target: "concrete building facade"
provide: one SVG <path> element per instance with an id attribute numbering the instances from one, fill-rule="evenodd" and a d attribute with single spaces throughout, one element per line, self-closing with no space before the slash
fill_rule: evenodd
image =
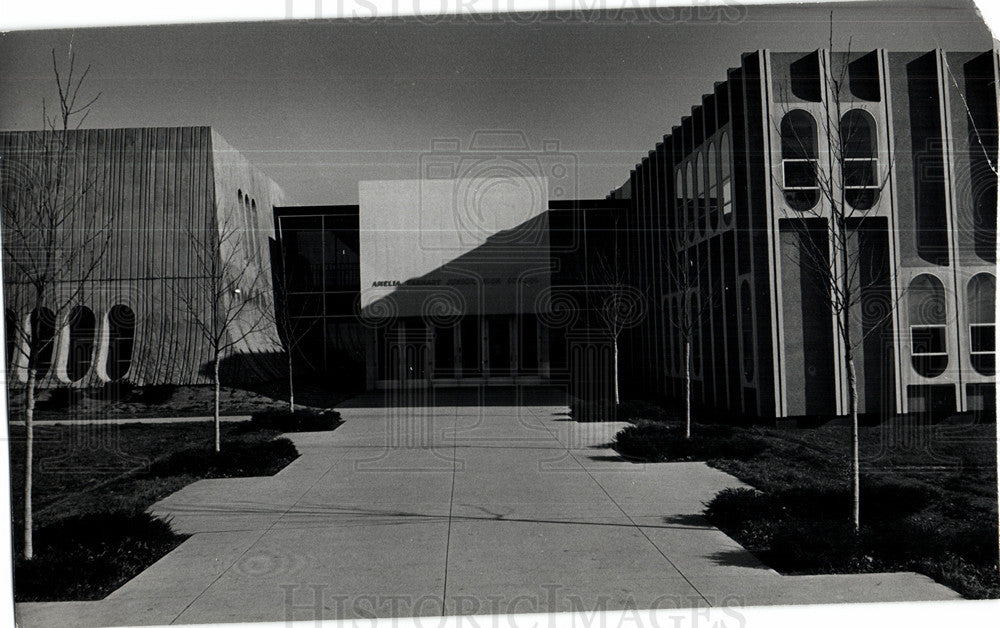
<path id="1" fill-rule="evenodd" d="M 125 380 L 137 385 L 211 383 L 212 350 L 195 319 L 207 320 L 210 304 L 206 301 L 190 306 L 182 302 L 187 295 L 201 298 L 209 266 L 218 265 L 220 272 L 237 279 L 233 297 L 252 300 L 243 317 L 248 319 L 274 308 L 270 271 L 273 206 L 283 202 L 283 191 L 209 127 L 70 130 L 58 158 L 42 147 L 55 141 L 50 132 L 0 132 L 4 213 L 3 233 L 6 354 L 12 383 L 27 380 L 26 342 L 34 321 L 36 332 L 48 338 L 36 369 L 41 387 L 84 387 Z M 89 258 L 76 256 L 74 268 L 59 269 L 55 284 L 45 293 L 41 310 L 36 312 L 35 291 L 20 264 L 33 262 L 29 251 L 43 234 L 18 234 L 17 213 L 38 211 L 32 189 L 52 182 L 40 174 L 52 171 L 42 160 L 57 160 L 78 199 L 68 206 L 68 219 L 57 226 L 54 237 L 60 245 L 81 242 L 102 251 L 93 268 Z M 282 349 L 275 336 L 262 328 L 244 338 L 222 358 L 231 366 L 227 379 L 259 379 L 273 372 L 273 359 Z M 255 323 L 236 320 L 230 333 L 241 335 Z"/>
<path id="2" fill-rule="evenodd" d="M 833 202 L 846 209 L 852 267 L 850 284 L 861 297 L 850 307 L 861 412 L 880 415 L 932 411 L 995 411 L 995 343 L 997 103 L 997 58 L 995 53 L 924 52 L 780 53 L 763 50 L 748 54 L 633 170 L 628 181 L 609 196 L 630 201 L 618 250 L 627 258 L 633 285 L 648 291 L 658 310 L 631 331 L 625 340 L 627 382 L 672 397 L 680 394 L 685 372 L 684 337 L 671 322 L 681 319 L 680 304 L 695 308 L 698 323 L 690 337 L 695 403 L 733 414 L 772 417 L 845 414 L 848 407 L 846 355 L 821 269 L 831 263 L 832 245 L 817 264 L 806 252 L 826 249 Z"/>
<path id="3" fill-rule="evenodd" d="M 588 260 L 611 255 L 612 218 L 625 209 L 625 203 L 613 200 L 579 201 L 547 200 L 543 194 L 522 204 L 524 189 L 545 190 L 545 182 L 494 179 L 478 181 L 438 180 L 428 191 L 426 180 L 364 182 L 359 206 L 278 207 L 275 214 L 279 269 L 289 289 L 286 330 L 302 330 L 294 351 L 304 370 L 319 370 L 338 382 L 354 388 L 380 389 L 446 386 L 525 386 L 556 383 L 607 389 L 608 335 L 594 309 L 601 289 Z M 475 205 L 503 207 L 501 212 L 455 212 L 454 191 L 465 185 L 510 188 L 499 193 L 492 187 L 492 201 Z M 472 214 L 483 220 L 473 225 L 466 221 Z"/>

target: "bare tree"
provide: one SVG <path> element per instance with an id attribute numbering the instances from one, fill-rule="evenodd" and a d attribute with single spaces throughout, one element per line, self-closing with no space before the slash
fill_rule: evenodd
<path id="1" fill-rule="evenodd" d="M 289 394 L 289 413 L 295 413 L 295 403 L 294 382 L 296 357 L 304 359 L 298 350 L 310 330 L 319 323 L 319 319 L 315 317 L 295 316 L 289 304 L 289 299 L 291 292 L 289 273 L 283 265 L 279 272 L 273 274 L 273 288 L 275 303 L 275 308 L 266 311 L 266 318 L 273 323 L 273 327 L 279 334 L 279 344 L 283 345 L 286 353 Z"/>
<path id="2" fill-rule="evenodd" d="M 676 316 L 667 316 L 669 323 L 677 332 L 684 349 L 683 361 L 684 377 L 684 400 L 685 438 L 691 438 L 692 414 L 691 408 L 692 356 L 692 345 L 697 338 L 702 320 L 712 305 L 711 297 L 701 284 L 701 279 L 704 262 L 696 259 L 693 250 L 677 250 L 673 256 L 673 262 L 663 270 L 677 298 L 679 310 Z"/>
<path id="3" fill-rule="evenodd" d="M 782 140 L 782 159 L 794 168 L 795 185 L 789 185 L 789 179 L 777 182 L 795 208 L 789 214 L 799 238 L 798 247 L 789 263 L 798 264 L 815 278 L 813 297 L 821 299 L 835 321 L 835 332 L 844 353 L 848 391 L 848 412 L 851 423 L 850 465 L 853 527 L 860 528 L 860 475 L 858 409 L 859 405 L 856 356 L 867 336 L 882 329 L 882 323 L 890 317 L 901 295 L 892 296 L 887 289 L 879 308 L 868 308 L 869 312 L 877 310 L 879 320 L 869 320 L 867 333 L 857 313 L 865 301 L 892 284 L 895 272 L 886 261 L 864 247 L 863 236 L 871 220 L 868 211 L 890 181 L 893 159 L 878 147 L 877 135 L 867 122 L 867 114 L 858 108 L 848 84 L 851 52 L 849 43 L 836 72 L 832 69 L 824 74 L 821 124 L 825 132 L 828 160 L 820 159 L 815 139 L 806 128 L 795 120 L 793 111 L 787 110 L 776 130 Z M 833 13 L 830 18 L 830 54 L 833 58 Z"/>
<path id="4" fill-rule="evenodd" d="M 24 417 L 26 428 L 24 471 L 24 506 L 23 557 L 30 560 L 33 556 L 33 513 L 32 509 L 34 414 L 40 372 L 49 370 L 55 343 L 92 276 L 98 269 L 110 243 L 110 220 L 103 212 L 94 173 L 85 167 L 76 143 L 76 133 L 101 94 L 88 99 L 81 95 L 90 67 L 78 74 L 74 54 L 71 48 L 62 69 L 53 48 L 52 67 L 58 94 L 58 112 L 50 114 L 43 100 L 43 131 L 20 134 L 20 145 L 3 157 L 2 196 L 3 254 L 10 270 L 8 299 L 31 312 L 28 325 L 15 325 L 14 345 L 20 366 L 25 367 L 24 396 Z"/>
<path id="5" fill-rule="evenodd" d="M 592 286 L 588 286 L 588 292 L 597 292 L 596 296 L 600 301 L 596 308 L 599 320 L 604 326 L 612 342 L 613 360 L 613 390 L 615 407 L 620 403 L 619 351 L 619 339 L 623 331 L 637 324 L 645 314 L 644 291 L 629 283 L 629 277 L 616 249 L 609 254 L 596 252 L 596 263 L 590 268 Z"/>
<path id="6" fill-rule="evenodd" d="M 212 214 L 213 223 L 205 226 L 201 233 L 190 233 L 191 242 L 197 243 L 192 250 L 194 264 L 193 277 L 177 284 L 174 289 L 180 302 L 191 322 L 209 346 L 214 390 L 213 401 L 214 443 L 215 451 L 220 452 L 220 402 L 221 390 L 220 369 L 221 361 L 254 335 L 264 330 L 269 320 L 267 313 L 270 286 L 263 269 L 246 259 L 246 247 L 250 245 L 249 234 L 232 212 L 225 212 L 217 223 L 217 213 Z"/>

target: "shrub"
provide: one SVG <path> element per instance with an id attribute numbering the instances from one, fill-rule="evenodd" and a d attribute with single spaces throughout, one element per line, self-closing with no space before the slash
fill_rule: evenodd
<path id="1" fill-rule="evenodd" d="M 706 505 L 705 515 L 712 524 L 724 529 L 732 529 L 737 528 L 747 521 L 770 519 L 783 519 L 787 514 L 783 505 L 772 495 L 766 494 L 751 488 L 727 488 L 720 492 Z"/>
<path id="2" fill-rule="evenodd" d="M 766 551 L 767 562 L 780 571 L 816 573 L 871 571 L 876 565 L 874 558 L 864 551 L 861 536 L 855 533 L 848 517 L 837 520 L 807 520 L 792 518 L 776 523 L 770 533 L 770 549 Z"/>
<path id="3" fill-rule="evenodd" d="M 629 400 L 615 404 L 607 402 L 576 401 L 570 404 L 570 415 L 578 421 L 625 421 L 634 423 L 644 421 L 663 422 L 671 419 L 670 413 L 661 406 L 642 400 Z"/>
<path id="4" fill-rule="evenodd" d="M 343 423 L 341 416 L 336 410 L 317 410 L 306 408 L 297 410 L 293 413 L 286 409 L 271 409 L 254 412 L 248 425 L 240 425 L 241 429 L 258 430 L 274 430 L 280 432 L 298 432 L 331 431 Z"/>
<path id="5" fill-rule="evenodd" d="M 860 502 L 869 520 L 882 520 L 895 519 L 916 513 L 941 500 L 941 492 L 927 484 L 915 480 L 893 479 L 885 478 L 867 482 L 863 479 L 861 485 Z"/>
<path id="6" fill-rule="evenodd" d="M 779 520 L 790 518 L 814 521 L 843 521 L 847 519 L 851 510 L 851 497 L 847 488 L 835 488 L 812 486 L 792 486 L 768 493 L 747 489 L 728 489 L 719 493 L 708 505 L 705 513 L 717 521 L 716 525 L 734 527 L 741 521 L 768 518 Z M 899 520 L 921 510 L 932 501 L 936 491 L 920 484 L 883 481 L 878 483 L 862 484 L 861 502 L 866 523 L 874 524 Z M 918 530 L 914 529 L 896 536 L 911 537 Z"/>
<path id="7" fill-rule="evenodd" d="M 644 421 L 665 421 L 671 418 L 669 414 L 663 407 L 641 400 L 632 400 L 623 402 L 618 405 L 616 410 L 617 420 L 633 422 Z"/>
<path id="8" fill-rule="evenodd" d="M 913 564 L 915 569 L 952 588 L 967 598 L 974 599 L 995 599 L 1000 598 L 1000 573 L 995 562 L 987 565 L 971 564 L 960 556 L 948 553 L 941 557 L 930 559 L 924 558 Z"/>
<path id="9" fill-rule="evenodd" d="M 164 384 L 156 385 L 145 386 L 141 388 L 141 395 L 140 399 L 143 404 L 148 405 L 159 405 L 164 404 L 170 401 L 178 388 L 176 385 Z"/>
<path id="10" fill-rule="evenodd" d="M 926 574 L 968 596 L 978 598 L 994 596 L 1000 591 L 996 566 L 998 558 L 995 521 L 989 515 L 971 516 L 958 522 L 934 510 L 937 490 L 915 480 L 879 479 L 862 484 L 862 529 L 856 534 L 850 521 L 850 495 L 846 487 L 810 486 L 790 486 L 766 493 L 746 488 L 722 490 L 707 504 L 704 512 L 709 522 L 723 530 L 749 550 L 759 553 L 763 561 L 780 571 L 795 573 L 852 573 L 878 571 L 916 570 Z"/>
<path id="11" fill-rule="evenodd" d="M 655 462 L 674 461 L 707 460 L 719 458 L 748 459 L 761 454 L 766 448 L 765 441 L 744 431 L 721 425 L 698 425 L 690 439 L 686 438 L 682 427 L 647 421 L 643 421 L 619 431 L 612 446 L 624 456 Z"/>
<path id="12" fill-rule="evenodd" d="M 80 390 L 67 387 L 51 388 L 45 397 L 37 400 L 37 407 L 40 410 L 55 411 L 67 410 L 76 405 L 82 395 Z"/>
<path id="13" fill-rule="evenodd" d="M 675 430 L 668 426 L 655 423 L 639 423 L 639 424 L 627 426 L 616 434 L 613 444 L 614 448 L 623 456 L 637 458 L 652 461 L 660 461 L 667 448 L 675 443 L 677 439 Z"/>
<path id="14" fill-rule="evenodd" d="M 764 440 L 743 431 L 736 431 L 732 435 L 716 437 L 706 436 L 692 436 L 695 440 L 704 443 L 704 459 L 721 458 L 728 458 L 740 460 L 744 460 L 757 457 L 767 449 L 767 445 Z M 702 430 L 705 426 L 700 426 Z"/>
<path id="15" fill-rule="evenodd" d="M 205 478 L 246 477 L 272 475 L 288 464 L 299 455 L 291 440 L 283 438 L 259 441 L 233 440 L 222 443 L 221 452 L 215 452 L 213 447 L 208 445 L 186 448 L 173 453 L 167 457 L 151 464 L 147 472 L 150 476 L 159 477 L 189 475 Z"/>
<path id="16" fill-rule="evenodd" d="M 570 416 L 577 421 L 612 421 L 616 420 L 616 411 L 612 404 L 583 401 L 575 401 L 570 404 Z"/>
<path id="17" fill-rule="evenodd" d="M 748 521 L 754 521 L 766 519 L 782 519 L 785 515 L 784 507 L 772 496 L 751 488 L 728 488 L 719 492 L 705 507 L 705 515 L 712 524 L 724 530 L 735 530 Z"/>
<path id="18" fill-rule="evenodd" d="M 888 558 L 898 561 L 919 560 L 923 557 L 955 555 L 964 558 L 968 563 L 996 567 L 998 554 L 995 523 L 984 518 L 957 523 L 923 515 L 916 515 L 892 521 L 877 522 L 866 527 L 870 545 Z"/>
<path id="19" fill-rule="evenodd" d="M 940 493 L 929 486 L 915 481 L 885 480 L 866 481 L 862 479 L 860 500 L 864 521 L 869 523 L 896 520 L 920 511 L 935 501 Z M 828 520 L 843 519 L 852 509 L 852 497 L 848 487 L 797 486 L 777 491 L 776 496 L 791 510 L 806 518 L 817 520 L 823 519 Z"/>
<path id="20" fill-rule="evenodd" d="M 173 533 L 167 523 L 144 512 L 113 512 L 69 517 L 36 529 L 34 537 L 35 556 L 30 562 L 17 557 L 14 571 L 15 599 L 19 602 L 75 599 L 80 601 L 101 599 L 181 543 L 186 537 Z"/>
<path id="21" fill-rule="evenodd" d="M 110 402 L 117 402 L 122 401 L 130 396 L 134 390 L 134 386 L 130 383 L 124 380 L 110 382 L 106 382 L 100 385 L 86 390 L 86 396 L 90 398 Z"/>

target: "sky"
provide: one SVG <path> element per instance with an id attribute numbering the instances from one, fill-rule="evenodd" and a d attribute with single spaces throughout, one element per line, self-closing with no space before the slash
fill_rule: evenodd
<path id="1" fill-rule="evenodd" d="M 92 65 L 83 91 L 101 95 L 84 127 L 210 125 L 285 190 L 287 204 L 356 204 L 359 180 L 419 178 L 425 169 L 435 140 L 457 140 L 465 149 L 476 132 L 503 130 L 523 134 L 532 150 L 555 149 L 561 161 L 575 168 L 570 198 L 602 198 L 626 179 L 629 171 L 740 59 L 740 53 L 765 48 L 777 51 L 807 51 L 828 45 L 830 10 L 834 11 L 834 45 L 859 50 L 989 49 L 992 38 L 970 2 L 925 0 L 910 2 L 728 7 L 728 11 L 646 13 L 629 21 L 611 13 L 585 23 L 566 18 L 475 21 L 466 18 L 348 22 L 331 20 L 206 24 L 9 32 L 0 35 L 0 130 L 41 128 L 41 101 L 56 98 L 49 50 L 64 56 L 71 44 L 79 62 Z"/>

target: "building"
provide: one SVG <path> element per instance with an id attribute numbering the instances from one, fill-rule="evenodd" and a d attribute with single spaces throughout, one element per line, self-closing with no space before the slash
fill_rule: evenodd
<path id="1" fill-rule="evenodd" d="M 932 411 L 995 411 L 995 343 L 997 103 L 997 58 L 995 53 L 930 52 L 782 53 L 763 50 L 748 54 L 648 154 L 611 198 L 628 199 L 621 247 L 633 286 L 648 288 L 659 308 L 624 337 L 626 378 L 636 392 L 649 389 L 668 396 L 680 395 L 685 368 L 684 337 L 671 322 L 681 319 L 682 303 L 697 309 L 697 324 L 691 337 L 694 402 L 723 413 L 768 417 L 846 414 L 848 406 L 846 355 L 820 269 L 829 263 L 828 234 L 832 198 L 846 202 L 853 269 L 849 285 L 860 297 L 852 307 L 860 412 L 880 415 Z"/>
<path id="2" fill-rule="evenodd" d="M 606 334 L 589 306 L 599 292 L 587 259 L 610 254 L 609 220 L 627 206 L 616 200 L 577 201 L 547 200 L 547 182 L 542 178 L 510 177 L 361 182 L 358 206 L 278 207 L 275 213 L 275 229 L 283 267 L 277 272 L 288 289 L 287 335 L 295 335 L 294 352 L 304 369 L 323 372 L 335 383 L 355 388 L 382 389 L 446 386 L 518 386 L 573 382 L 607 388 L 607 377 L 582 376 L 608 361 Z M 457 199 L 473 198 L 470 204 L 455 204 Z"/>
<path id="3" fill-rule="evenodd" d="M 728 417 L 842 416 L 848 409 L 848 347 L 854 352 L 861 413 L 877 415 L 939 411 L 995 411 L 997 60 L 995 52 L 760 52 L 749 53 L 638 163 L 626 183 L 601 200 L 571 199 L 576 163 L 551 144 L 531 153 L 523 136 L 508 133 L 494 146 L 477 135 L 466 149 L 450 144 L 429 154 L 420 179 L 360 182 L 357 206 L 286 207 L 281 190 L 208 128 L 94 130 L 73 133 L 73 171 L 101 193 L 84 197 L 110 220 L 115 238 L 81 299 L 58 320 L 32 317 L 31 292 L 7 259 L 4 266 L 8 329 L 38 329 L 56 339 L 44 360 L 46 385 L 88 385 L 121 379 L 139 384 L 204 382 L 211 356 L 177 295 L 197 288 L 199 252 L 209 251 L 230 276 L 248 270 L 261 280 L 234 290 L 233 299 L 253 299 L 252 315 L 274 314 L 270 327 L 241 338 L 250 321 L 235 325 L 242 342 L 225 357 L 234 374 L 251 379 L 274 376 L 269 358 L 288 349 L 302 369 L 346 390 L 561 384 L 586 399 L 608 399 L 616 379 L 627 397 L 681 397 L 690 353 L 694 403 Z M 861 296 L 851 304 L 851 347 L 842 339 L 829 298 L 831 199 L 843 199 L 851 280 L 834 284 Z M 34 133 L 2 133 L 5 204 L 26 193 L 17 164 Z M 8 356 L 17 355 L 18 336 L 7 333 Z M 14 363 L 16 377 L 24 380 L 25 364 Z M 687 334 L 678 322 L 695 321 Z"/>
<path id="4" fill-rule="evenodd" d="M 64 135 L 35 132 L 0 132 L 4 215 L 3 230 L 6 351 L 11 381 L 24 382 L 27 375 L 26 341 L 33 322 L 45 340 L 36 371 L 42 386 L 94 386 L 123 379 L 136 385 L 211 383 L 212 349 L 196 321 L 210 318 L 210 302 L 204 299 L 205 283 L 213 268 L 235 280 L 233 299 L 249 299 L 251 305 L 240 313 L 247 320 L 273 309 L 270 269 L 273 206 L 283 204 L 283 191 L 208 127 L 74 130 Z M 43 307 L 36 312 L 35 292 L 20 264 L 40 263 L 30 253 L 44 250 L 39 238 L 43 230 L 18 234 L 19 220 L 38 210 L 40 188 L 51 186 L 57 169 L 74 182 L 64 187 L 75 192 L 74 200 L 64 200 L 66 220 L 57 226 L 53 287 L 42 296 Z M 236 320 L 230 331 L 239 342 L 222 359 L 227 379 L 258 379 L 268 375 L 281 348 L 275 337 L 246 320 Z M 83 256 L 69 255 L 66 248 L 90 248 Z"/>

